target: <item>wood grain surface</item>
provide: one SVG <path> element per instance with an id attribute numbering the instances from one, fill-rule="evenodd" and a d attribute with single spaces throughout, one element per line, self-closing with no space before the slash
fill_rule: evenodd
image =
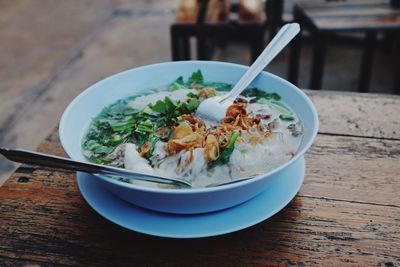
<path id="1" fill-rule="evenodd" d="M 387 139 L 395 139 L 400 140 L 400 119 L 399 121 L 400 108 L 399 97 L 391 95 L 375 94 L 361 94 L 349 92 L 322 91 L 318 92 L 314 91 L 306 90 L 307 95 L 311 98 L 318 112 L 320 124 L 319 132 L 325 134 L 330 134 L 366 137 L 371 137 Z"/>
<path id="2" fill-rule="evenodd" d="M 308 92 L 318 109 L 321 120 L 321 131 L 310 151 L 306 154 L 307 172 L 303 187 L 295 199 L 283 210 L 268 220 L 242 231 L 212 238 L 180 240 L 152 237 L 128 231 L 107 221 L 89 207 L 79 193 L 74 172 L 60 172 L 38 167 L 24 166 L 18 169 L 0 190 L 0 266 L 186 266 L 292 266 L 398 266 L 400 262 L 400 248 L 398 241 L 400 237 L 400 176 L 400 153 L 399 126 L 392 123 L 396 121 L 395 113 L 400 104 L 400 97 L 390 97 L 371 95 Z M 38 151 L 60 155 L 65 155 L 59 143 L 56 130 L 39 145 Z M 383 103 L 387 103 L 382 114 L 388 114 L 383 121 L 370 118 L 370 112 Z M 342 107 L 336 106 L 336 113 L 326 106 L 343 103 Z M 343 112 L 353 102 L 352 112 Z M 341 119 L 337 114 L 347 115 L 349 119 Z M 353 123 L 360 127 L 352 127 Z"/>
<path id="3" fill-rule="evenodd" d="M 301 1 L 297 3 L 307 17 L 322 31 L 327 30 L 345 31 L 348 30 L 383 29 L 394 29 L 398 30 L 400 27 L 400 10 L 391 6 L 389 0 L 365 0 L 361 1 L 357 0 L 350 0 L 346 1 L 332 1 L 328 3 L 325 1 Z"/>

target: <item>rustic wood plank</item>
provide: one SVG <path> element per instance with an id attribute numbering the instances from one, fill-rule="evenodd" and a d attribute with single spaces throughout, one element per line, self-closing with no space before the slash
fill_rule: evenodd
<path id="1" fill-rule="evenodd" d="M 46 262 L 42 262 L 30 260 L 25 260 L 6 258 L 0 257 L 0 262 L 2 267 L 17 267 L 15 266 L 22 267 L 54 267 L 58 266 L 62 267 L 65 266 L 69 266 L 67 265 L 54 264 L 52 263 Z"/>
<path id="2" fill-rule="evenodd" d="M 337 17 L 339 18 L 331 17 L 319 17 L 313 18 L 315 25 L 320 29 L 324 31 L 344 31 L 348 30 L 355 31 L 360 30 L 364 31 L 369 29 L 374 30 L 386 30 L 390 29 L 397 30 L 400 28 L 400 15 L 395 15 L 379 16 L 374 16 L 344 17 Z"/>
<path id="3" fill-rule="evenodd" d="M 335 17 L 339 19 L 343 17 L 356 16 L 391 16 L 395 15 L 396 16 L 400 15 L 400 9 L 394 9 L 387 5 L 383 5 L 381 6 L 372 7 L 368 6 L 356 7 L 352 8 L 346 7 L 336 8 L 332 8 L 328 6 L 324 8 L 317 8 L 311 9 L 306 11 L 309 16 L 314 17 Z"/>
<path id="4" fill-rule="evenodd" d="M 400 96 L 376 94 L 361 94 L 346 92 L 340 92 L 323 91 L 319 92 L 311 91 L 306 92 L 315 105 L 319 116 L 320 126 L 319 132 L 323 133 L 345 135 L 352 135 L 368 137 L 400 139 L 400 123 L 399 119 L 400 109 Z"/>
<path id="5" fill-rule="evenodd" d="M 315 0 L 311 1 L 307 0 L 299 0 L 295 2 L 303 8 L 311 9 L 318 8 L 324 8 L 328 7 L 335 8 L 333 7 L 339 8 L 343 7 L 352 8 L 352 7 L 356 8 L 368 6 L 377 6 L 388 5 L 390 0 L 356 0 L 336 1 L 332 1 L 328 3 L 327 2 L 326 0 Z"/>
<path id="6" fill-rule="evenodd" d="M 19 191 L 27 191 L 16 195 L 14 201 L 9 201 L 2 205 L 0 251 L 8 257 L 25 260 L 48 261 L 54 264 L 77 265 L 107 265 L 112 262 L 118 265 L 130 264 L 155 266 L 166 263 L 182 266 L 199 266 L 209 262 L 216 266 L 282 264 L 289 263 L 309 265 L 328 261 L 335 265 L 350 265 L 373 266 L 390 262 L 399 264 L 399 248 L 396 244 L 399 236 L 398 221 L 400 214 L 399 208 L 304 197 L 298 197 L 285 209 L 273 218 L 247 230 L 225 236 L 200 240 L 174 240 L 149 237 L 124 230 L 108 222 L 89 208 L 80 198 L 79 193 L 75 191 L 52 193 L 48 190 L 33 195 L 28 186 L 26 190 L 22 187 Z M 56 178 L 56 174 L 48 172 L 48 176 Z M 43 177 L 44 172 L 37 175 Z"/>
<path id="7" fill-rule="evenodd" d="M 326 3 L 322 1 L 313 1 L 311 2 L 301 1 L 298 6 L 307 18 L 313 22 L 319 30 L 326 31 L 340 31 L 353 30 L 351 31 L 372 29 L 376 30 L 389 29 L 400 29 L 400 18 L 399 9 L 393 8 L 390 5 L 389 1 L 342 1 Z"/>
<path id="8" fill-rule="evenodd" d="M 315 143 L 306 155 L 307 171 L 306 178 L 300 194 L 305 195 L 371 203 L 377 203 L 385 205 L 395 205 L 400 208 L 400 196 L 399 192 L 400 184 L 400 141 L 381 140 L 362 138 L 319 135 Z"/>

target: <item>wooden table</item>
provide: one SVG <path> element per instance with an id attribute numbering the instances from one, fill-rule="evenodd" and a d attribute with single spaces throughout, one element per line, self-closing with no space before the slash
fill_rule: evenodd
<path id="1" fill-rule="evenodd" d="M 325 63 L 327 47 L 333 34 L 344 32 L 360 32 L 365 33 L 365 38 L 359 76 L 358 91 L 363 92 L 367 92 L 372 71 L 374 52 L 377 45 L 377 41 L 378 33 L 392 34 L 398 47 L 400 38 L 400 8 L 396 8 L 390 5 L 389 0 L 356 0 L 336 1 L 326 2 L 326 0 L 302 0 L 296 2 L 294 9 L 294 21 L 298 22 L 301 26 L 312 34 L 313 40 L 313 55 L 309 88 L 314 89 L 321 89 L 322 85 L 323 72 Z M 289 72 L 289 80 L 296 85 L 298 78 L 299 65 L 300 55 L 300 37 L 296 37 L 293 43 L 290 57 Z M 400 82 L 398 69 L 396 72 L 394 86 L 394 92 L 400 94 L 399 87 Z M 400 52 L 393 48 L 395 64 L 400 65 Z"/>
<path id="2" fill-rule="evenodd" d="M 373 95 L 316 91 L 307 91 L 319 111 L 321 127 L 315 143 L 306 155 L 307 169 L 305 181 L 299 193 L 289 205 L 270 219 L 242 231 L 212 238 L 181 240 L 152 237 L 125 230 L 107 221 L 89 207 L 79 193 L 73 172 L 55 172 L 45 168 L 21 166 L 0 189 L 0 266 L 17 266 L 29 263 L 41 266 L 186 266 L 251 266 L 255 265 L 340 266 L 400 266 L 400 100 L 400 96 Z M 37 149 L 42 152 L 63 155 L 56 130 Z"/>

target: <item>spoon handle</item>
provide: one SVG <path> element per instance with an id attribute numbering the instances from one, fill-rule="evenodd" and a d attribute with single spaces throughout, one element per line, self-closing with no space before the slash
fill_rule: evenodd
<path id="1" fill-rule="evenodd" d="M 219 102 L 222 103 L 227 101 L 231 102 L 237 98 L 240 94 L 256 77 L 276 56 L 300 31 L 300 27 L 298 23 L 291 23 L 283 26 L 277 34 L 246 72 L 236 84 L 232 90 Z"/>
<path id="2" fill-rule="evenodd" d="M 158 176 L 134 172 L 129 170 L 120 168 L 85 162 L 76 161 L 66 158 L 31 151 L 20 149 L 16 149 L 0 148 L 0 153 L 8 159 L 12 161 L 33 165 L 37 165 L 59 169 L 78 171 L 101 174 L 114 175 L 133 180 L 139 180 L 167 184 L 173 184 L 186 187 L 191 187 L 190 183 L 184 180 L 176 178 L 169 178 Z"/>

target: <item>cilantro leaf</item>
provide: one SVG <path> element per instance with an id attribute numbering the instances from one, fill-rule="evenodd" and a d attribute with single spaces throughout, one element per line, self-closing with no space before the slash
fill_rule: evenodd
<path id="1" fill-rule="evenodd" d="M 181 102 L 177 110 L 179 114 L 178 116 L 185 114 L 188 114 L 193 112 L 197 109 L 200 104 L 200 101 L 196 99 L 192 99 L 188 102 Z"/>
<path id="2" fill-rule="evenodd" d="M 200 95 L 198 94 L 194 94 L 193 92 L 189 92 L 186 96 L 192 98 L 199 99 Z"/>
<path id="3" fill-rule="evenodd" d="M 164 99 L 165 107 L 166 107 L 165 114 L 170 114 L 176 109 L 176 105 L 174 103 L 170 98 L 166 96 Z"/>
<path id="4" fill-rule="evenodd" d="M 192 85 L 194 83 L 200 85 L 203 83 L 203 76 L 201 71 L 200 69 L 196 71 L 197 72 L 192 73 L 191 78 L 190 76 L 187 82 L 188 85 Z"/>
<path id="5" fill-rule="evenodd" d="M 184 81 L 182 76 L 178 77 L 169 87 L 171 91 L 173 91 L 186 88 Z"/>
<path id="6" fill-rule="evenodd" d="M 151 109 L 152 110 L 159 113 L 164 114 L 166 113 L 166 109 L 167 109 L 165 102 L 161 100 L 158 100 L 154 105 L 150 104 L 149 105 L 149 106 Z"/>

